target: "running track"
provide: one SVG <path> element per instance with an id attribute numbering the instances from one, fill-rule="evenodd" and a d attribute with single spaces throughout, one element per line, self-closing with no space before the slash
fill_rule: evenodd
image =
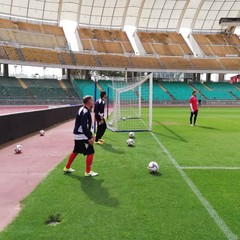
<path id="1" fill-rule="evenodd" d="M 0 231 L 2 231 L 18 214 L 21 208 L 20 201 L 26 197 L 47 175 L 49 171 L 50 171 L 64 159 L 72 150 L 73 145 L 72 134 L 73 120 L 71 120 L 53 128 L 45 129 L 45 136 L 41 137 L 39 133 L 33 134 L 25 138 L 18 139 L 7 144 L 0 145 Z M 32 111 L 49 108 L 46 106 L 34 106 L 8 107 L 0 106 L 0 115 L 26 111 Z M 16 144 L 21 144 L 23 147 L 23 152 L 20 154 L 15 154 L 14 150 Z"/>

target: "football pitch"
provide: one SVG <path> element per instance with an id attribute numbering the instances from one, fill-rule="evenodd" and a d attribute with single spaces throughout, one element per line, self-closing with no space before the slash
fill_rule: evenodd
<path id="1" fill-rule="evenodd" d="M 92 170 L 99 172 L 99 176 L 94 178 L 84 177 L 85 161 L 83 156 L 79 155 L 72 165 L 76 172 L 69 174 L 63 174 L 62 170 L 67 160 L 68 155 L 30 195 L 22 201 L 22 209 L 19 215 L 0 235 L 1 240 L 63 239 L 104 240 L 160 240 L 209 240 L 236 239 L 240 238 L 240 153 L 239 143 L 240 115 L 239 108 L 215 108 L 201 107 L 199 111 L 197 126 L 191 127 L 189 123 L 189 108 L 173 107 L 169 108 L 159 107 L 153 109 L 153 132 L 137 132 L 134 141 L 134 147 L 127 147 L 128 133 L 112 132 L 107 130 L 104 136 L 105 141 L 104 145 L 95 145 L 95 156 Z M 150 174 L 146 168 L 150 161 L 158 162 L 160 169 L 158 174 Z M 47 225 L 52 221 L 60 224 Z"/>

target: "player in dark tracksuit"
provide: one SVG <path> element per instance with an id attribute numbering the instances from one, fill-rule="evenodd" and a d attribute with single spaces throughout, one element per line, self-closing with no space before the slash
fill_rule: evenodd
<path id="1" fill-rule="evenodd" d="M 106 123 L 104 117 L 105 102 L 107 95 L 105 91 L 101 91 L 100 96 L 100 97 L 95 103 L 94 107 L 95 119 L 97 123 L 97 130 L 95 140 L 95 142 L 99 144 L 103 144 L 104 139 L 103 141 L 102 137 L 104 134 L 106 130 Z"/>
<path id="2" fill-rule="evenodd" d="M 93 97 L 89 96 L 85 96 L 83 99 L 83 105 L 79 110 L 76 116 L 74 128 L 73 132 L 74 138 L 74 147 L 73 151 L 70 155 L 67 163 L 63 170 L 66 173 L 71 173 L 75 171 L 75 170 L 71 168 L 71 165 L 74 160 L 79 153 L 84 155 L 85 157 L 86 155 L 86 167 L 85 176 L 91 176 L 93 177 L 98 175 L 98 173 L 91 171 L 91 168 L 94 156 L 94 146 L 93 148 L 94 140 L 94 136 L 91 131 L 92 125 L 91 111 L 94 105 Z"/>

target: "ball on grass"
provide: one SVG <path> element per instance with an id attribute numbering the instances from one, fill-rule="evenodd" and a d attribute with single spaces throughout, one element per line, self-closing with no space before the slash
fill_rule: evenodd
<path id="1" fill-rule="evenodd" d="M 127 140 L 127 145 L 130 147 L 134 145 L 134 140 L 130 138 L 130 139 Z"/>
<path id="2" fill-rule="evenodd" d="M 135 133 L 133 132 L 129 132 L 129 137 L 131 138 L 135 138 Z"/>
<path id="3" fill-rule="evenodd" d="M 151 161 L 148 165 L 148 169 L 150 173 L 155 173 L 159 171 L 159 166 L 157 162 Z"/>

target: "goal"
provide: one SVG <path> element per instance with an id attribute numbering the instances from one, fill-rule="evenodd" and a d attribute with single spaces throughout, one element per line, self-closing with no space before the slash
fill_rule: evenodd
<path id="1" fill-rule="evenodd" d="M 126 81 L 113 81 L 112 87 L 113 97 L 113 110 L 110 119 L 108 123 L 108 128 L 113 131 L 120 131 L 124 132 L 133 131 L 152 131 L 152 97 L 153 81 L 153 77 L 152 73 L 148 75 L 143 77 L 127 79 Z"/>

